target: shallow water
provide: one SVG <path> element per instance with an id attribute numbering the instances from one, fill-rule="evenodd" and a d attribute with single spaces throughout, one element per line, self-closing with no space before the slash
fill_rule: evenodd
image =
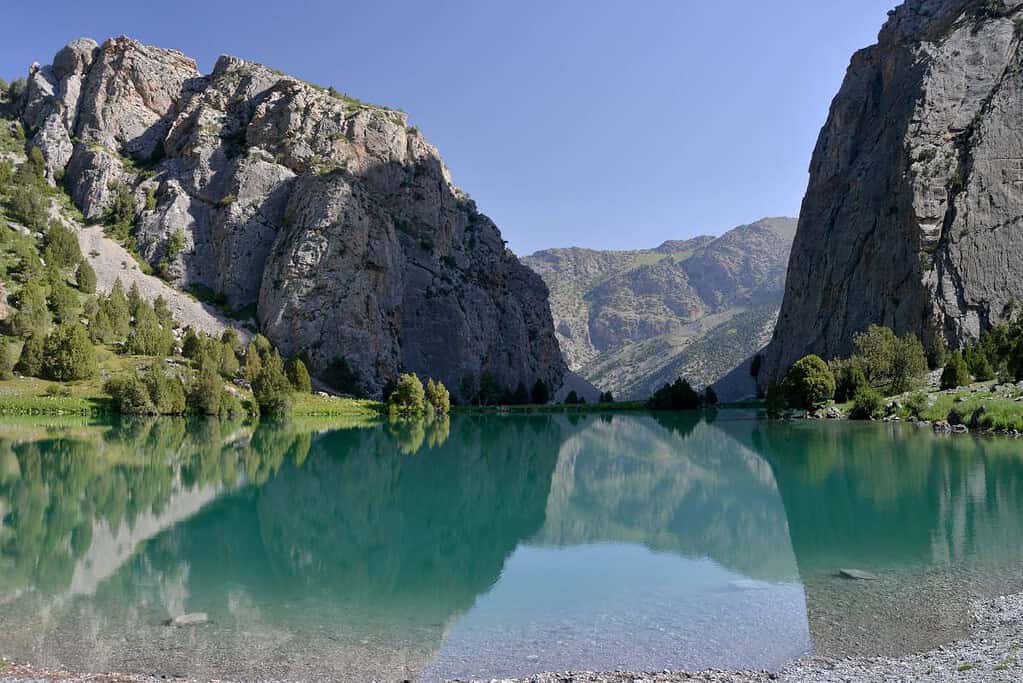
<path id="1" fill-rule="evenodd" d="M 570 669 L 776 668 L 808 652 L 893 654 L 930 647 L 966 633 L 970 599 L 1023 589 L 1023 445 L 1007 440 L 938 437 L 910 426 L 838 423 L 770 424 L 723 411 L 710 421 L 649 415 L 459 417 L 425 426 L 313 431 L 302 424 L 258 427 L 170 420 L 112 425 L 59 421 L 0 423 L 0 655 L 42 666 L 221 678 L 368 679 L 491 677 Z M 206 612 L 211 623 L 182 629 L 162 626 L 166 618 L 188 612 Z M 873 572 L 878 581 L 848 581 L 835 576 L 842 567 Z"/>

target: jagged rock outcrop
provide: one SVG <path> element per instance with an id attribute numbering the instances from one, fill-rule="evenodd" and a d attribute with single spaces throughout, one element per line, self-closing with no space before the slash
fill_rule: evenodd
<path id="1" fill-rule="evenodd" d="M 177 286 L 214 292 L 231 310 L 255 312 L 262 329 L 287 355 L 306 354 L 315 373 L 345 368 L 361 389 L 375 396 L 402 368 L 439 378 L 459 397 L 474 392 L 486 373 L 509 390 L 543 379 L 552 389 L 560 386 L 566 368 L 555 337 L 544 282 L 507 251 L 498 230 L 452 182 L 439 154 L 401 112 L 369 104 L 233 57 L 221 57 L 210 75 L 199 75 L 194 61 L 175 51 L 148 46 L 122 36 L 101 44 L 79 39 L 59 52 L 51 66 L 34 65 L 19 110 L 34 145 L 42 151 L 50 179 L 63 182 L 86 218 L 97 219 L 106 213 L 121 183 L 133 194 L 138 208 L 134 233 L 141 255 Z"/>
<path id="2" fill-rule="evenodd" d="M 665 383 L 684 375 L 699 385 L 712 383 L 769 341 L 783 294 L 785 270 L 796 225 L 795 218 L 774 218 L 735 228 L 718 237 L 702 236 L 683 241 L 669 241 L 652 250 L 602 251 L 575 248 L 540 251 L 523 260 L 548 282 L 558 338 L 570 368 L 600 388 L 623 398 L 645 398 Z"/>
<path id="3" fill-rule="evenodd" d="M 856 53 L 819 138 L 810 169 L 811 175 L 792 252 L 785 295 L 775 337 L 764 357 L 761 385 L 782 372 L 801 356 L 810 352 L 829 358 L 851 353 L 854 335 L 873 323 L 920 335 L 928 347 L 943 337 L 954 347 L 964 345 L 992 325 L 1007 319 L 1023 296 L 1023 76 L 1020 43 L 1023 26 L 1023 2 L 990 0 L 909 0 L 892 12 L 875 45 Z"/>

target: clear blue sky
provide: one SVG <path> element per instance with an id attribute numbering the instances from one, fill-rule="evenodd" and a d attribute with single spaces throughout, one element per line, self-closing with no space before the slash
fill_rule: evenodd
<path id="1" fill-rule="evenodd" d="M 190 54 L 207 73 L 221 52 L 263 62 L 302 78 L 405 110 L 443 154 L 457 182 L 501 228 L 511 247 L 521 254 L 548 247 L 578 245 L 602 248 L 644 247 L 700 233 L 716 233 L 767 215 L 796 215 L 804 192 L 812 148 L 853 51 L 872 43 L 895 0 L 735 0 L 729 3 L 686 0 L 506 0 L 379 0 L 352 2 L 285 0 L 178 0 L 170 2 L 56 0 L 48 3 L 16 2 L 4 8 L 5 30 L 0 57 L 0 76 L 8 80 L 25 73 L 31 61 L 46 63 L 70 39 L 124 34 Z"/>

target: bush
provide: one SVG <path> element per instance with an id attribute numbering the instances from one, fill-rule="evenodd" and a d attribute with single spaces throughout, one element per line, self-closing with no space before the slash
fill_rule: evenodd
<path id="1" fill-rule="evenodd" d="M 916 392 L 909 396 L 909 397 L 905 404 L 908 415 L 915 417 L 920 418 L 924 412 L 928 407 L 928 401 L 926 393 L 920 392 Z"/>
<path id="2" fill-rule="evenodd" d="M 788 402 L 791 406 L 809 410 L 833 398 L 835 393 L 835 380 L 830 368 L 821 358 L 815 355 L 808 355 L 796 362 L 789 371 L 784 382 L 785 391 Z"/>
<path id="3" fill-rule="evenodd" d="M 82 257 L 77 238 L 73 232 L 58 222 L 52 222 L 46 236 L 44 254 L 44 258 L 48 266 L 65 270 L 70 268 L 82 261 Z"/>
<path id="4" fill-rule="evenodd" d="M 288 363 L 287 370 L 287 377 L 294 391 L 301 393 L 311 393 L 312 389 L 311 379 L 308 371 L 305 365 L 301 359 L 295 358 Z M 229 347 L 225 350 L 230 351 Z"/>
<path id="5" fill-rule="evenodd" d="M 25 340 L 22 348 L 19 359 L 15 367 L 16 371 L 26 376 L 41 377 L 43 373 L 43 350 L 45 341 L 45 337 L 41 334 L 36 334 Z"/>
<path id="6" fill-rule="evenodd" d="M 450 410 L 450 396 L 449 392 L 442 382 L 429 379 L 426 385 L 424 395 L 425 403 L 431 410 L 434 415 L 444 416 L 448 414 Z"/>
<path id="7" fill-rule="evenodd" d="M 45 339 L 43 351 L 43 373 L 46 378 L 63 382 L 81 380 L 95 377 L 99 369 L 94 348 L 87 330 L 80 324 L 75 322 L 62 324 Z"/>
<path id="8" fill-rule="evenodd" d="M 703 396 L 703 402 L 705 406 L 717 406 L 719 402 L 718 397 L 713 387 L 709 386 L 705 388 Z M 607 394 L 609 398 L 608 402 L 612 402 L 610 391 Z"/>
<path id="9" fill-rule="evenodd" d="M 153 415 L 158 413 L 151 400 L 148 389 L 141 379 L 133 375 L 126 375 L 121 377 L 112 378 L 105 383 L 104 390 L 111 398 L 116 411 L 125 415 Z"/>
<path id="10" fill-rule="evenodd" d="M 871 387 L 863 387 L 857 393 L 854 398 L 854 404 L 850 416 L 852 419 L 861 420 L 871 420 L 869 419 L 880 417 L 883 411 L 883 405 L 884 399 L 879 391 Z"/>
<path id="11" fill-rule="evenodd" d="M 178 379 L 168 376 L 159 362 L 153 362 L 142 379 L 156 412 L 162 415 L 183 415 L 186 410 L 186 398 L 184 388 Z"/>
<path id="12" fill-rule="evenodd" d="M 950 356 L 947 364 L 941 376 L 940 385 L 942 390 L 949 390 L 970 384 L 971 379 L 967 365 L 962 354 L 957 351 Z"/>
<path id="13" fill-rule="evenodd" d="M 647 402 L 647 407 L 652 410 L 697 410 L 700 406 L 700 396 L 692 387 L 686 379 L 680 377 L 672 384 L 666 384 L 653 395 Z"/>
<path id="14" fill-rule="evenodd" d="M 87 261 L 82 260 L 79 264 L 76 273 L 76 280 L 79 291 L 85 294 L 95 294 L 97 284 L 97 280 L 95 271 Z"/>
<path id="15" fill-rule="evenodd" d="M 421 381 L 414 373 L 405 373 L 400 375 L 394 389 L 387 400 L 388 412 L 393 415 L 419 416 L 425 414 L 426 402 L 425 390 Z"/>

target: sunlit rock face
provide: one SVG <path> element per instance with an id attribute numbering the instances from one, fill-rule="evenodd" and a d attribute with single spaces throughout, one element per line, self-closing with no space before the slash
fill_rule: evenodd
<path id="1" fill-rule="evenodd" d="M 964 345 L 992 325 L 1007 319 L 1023 296 L 1023 148 L 1023 84 L 1018 23 L 1021 5 L 1019 1 L 909 0 L 892 12 L 875 45 L 856 53 L 819 138 L 810 169 L 810 179 L 793 248 L 785 294 L 774 342 L 769 345 L 760 379 L 762 386 L 808 352 L 828 358 L 851 353 L 854 336 L 872 323 L 919 335 L 929 347 L 942 337 L 954 346 Z"/>
<path id="2" fill-rule="evenodd" d="M 109 207 L 118 183 L 126 183 L 137 201 L 136 237 L 141 255 L 177 286 L 211 290 L 232 309 L 256 315 L 263 331 L 288 355 L 306 354 L 314 371 L 328 378 L 343 376 L 346 384 L 336 388 L 378 395 L 401 368 L 438 378 L 457 396 L 475 394 L 485 376 L 509 393 L 542 379 L 553 390 L 561 385 L 565 368 L 555 336 L 544 282 L 506 249 L 499 230 L 453 182 L 439 154 L 403 112 L 368 104 L 235 57 L 221 56 L 211 74 L 199 75 L 195 62 L 184 55 L 121 37 L 101 44 L 82 38 L 60 51 L 50 66 L 34 66 L 19 109 L 52 180 L 60 178 L 87 219 L 99 219 Z"/>

